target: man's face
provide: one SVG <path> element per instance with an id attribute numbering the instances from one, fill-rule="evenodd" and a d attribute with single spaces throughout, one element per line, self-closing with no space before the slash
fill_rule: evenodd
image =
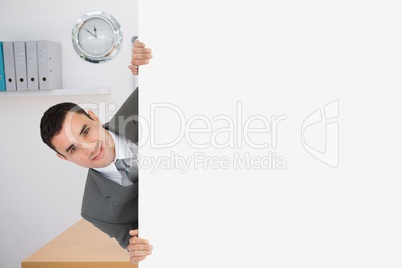
<path id="1" fill-rule="evenodd" d="M 57 154 L 58 157 L 69 161 L 86 168 L 97 168 L 107 166 L 113 162 L 115 155 L 114 143 L 110 134 L 102 125 L 98 118 L 94 113 L 90 111 L 89 114 L 92 120 L 85 115 L 72 112 L 68 112 L 62 126 L 61 132 L 52 138 L 52 144 L 60 154 Z"/>

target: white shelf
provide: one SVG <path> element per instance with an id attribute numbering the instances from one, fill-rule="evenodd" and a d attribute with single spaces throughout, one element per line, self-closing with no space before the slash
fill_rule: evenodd
<path id="1" fill-rule="evenodd" d="M 25 91 L 0 91 L 0 98 L 11 97 L 20 97 L 43 96 L 60 96 L 83 95 L 105 95 L 110 94 L 110 88 L 104 87 L 100 88 L 82 89 L 61 89 L 47 90 Z"/>

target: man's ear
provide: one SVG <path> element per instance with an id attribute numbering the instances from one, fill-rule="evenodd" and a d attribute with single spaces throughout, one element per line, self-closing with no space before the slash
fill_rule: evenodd
<path id="1" fill-rule="evenodd" d="M 93 111 L 89 110 L 88 113 L 88 114 L 90 117 L 92 119 L 98 122 L 99 122 L 99 119 Z"/>
<path id="2" fill-rule="evenodd" d="M 67 160 L 67 159 L 64 155 L 57 153 L 56 152 L 56 156 L 60 158 L 60 159 Z"/>

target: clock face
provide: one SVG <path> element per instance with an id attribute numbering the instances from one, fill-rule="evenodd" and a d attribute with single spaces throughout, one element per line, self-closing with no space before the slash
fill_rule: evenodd
<path id="1" fill-rule="evenodd" d="M 101 63 L 109 61 L 117 55 L 120 50 L 122 42 L 122 31 L 120 26 L 116 19 L 106 12 L 100 11 L 92 11 L 81 16 L 73 27 L 72 38 L 73 45 L 75 50 L 80 57 L 85 60 L 92 63 Z"/>
<path id="2" fill-rule="evenodd" d="M 94 56 L 101 56 L 107 54 L 113 47 L 114 41 L 115 39 L 114 32 L 111 25 L 106 21 L 98 18 L 94 18 L 87 21 L 82 25 L 78 34 L 79 44 L 86 54 Z"/>

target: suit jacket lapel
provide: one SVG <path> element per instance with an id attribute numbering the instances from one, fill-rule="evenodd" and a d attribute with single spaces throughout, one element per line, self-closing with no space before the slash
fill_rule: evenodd
<path id="1" fill-rule="evenodd" d="M 98 172 L 89 168 L 88 179 L 92 178 L 95 182 L 99 188 L 102 194 L 106 198 L 110 198 L 114 206 L 119 206 L 129 201 L 134 198 L 138 198 L 138 182 L 130 186 L 125 187 L 118 184 L 110 180 L 106 179 Z"/>

